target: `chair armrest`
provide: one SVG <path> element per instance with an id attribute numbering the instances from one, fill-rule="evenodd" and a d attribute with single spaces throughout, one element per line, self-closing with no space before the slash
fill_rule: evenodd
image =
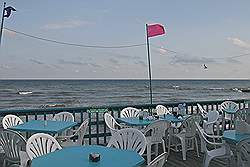
<path id="1" fill-rule="evenodd" d="M 204 123 L 206 124 L 206 126 L 213 124 L 216 124 L 217 121 L 211 121 L 213 122 L 208 122 Z"/>
<path id="2" fill-rule="evenodd" d="M 121 124 L 116 124 L 118 127 L 123 128 L 130 128 L 130 126 L 129 126 L 124 123 L 119 123 Z"/>
<path id="3" fill-rule="evenodd" d="M 72 136 L 58 136 L 57 135 L 56 140 L 60 142 L 70 141 L 73 136 L 74 138 L 74 135 L 70 135 Z"/>
<path id="4" fill-rule="evenodd" d="M 216 139 L 221 138 L 221 140 L 223 136 L 215 135 L 209 135 L 205 133 L 204 134 L 204 135 L 210 138 L 218 138 Z"/>
<path id="5" fill-rule="evenodd" d="M 224 145 L 225 147 L 225 143 L 224 142 L 218 143 L 220 142 L 215 142 L 207 141 L 207 143 L 212 145 L 219 146 L 223 146 Z"/>

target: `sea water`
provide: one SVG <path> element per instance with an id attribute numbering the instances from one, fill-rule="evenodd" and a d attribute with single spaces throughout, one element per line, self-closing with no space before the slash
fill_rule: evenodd
<path id="1" fill-rule="evenodd" d="M 150 103 L 149 92 L 149 84 L 148 80 L 0 80 L 0 109 L 7 108 L 39 108 L 48 105 L 56 105 L 70 107 L 104 106 L 115 105 L 123 105 L 146 104 Z M 160 103 L 177 102 L 199 101 L 208 100 L 239 99 L 248 98 L 250 97 L 250 93 L 242 92 L 240 91 L 241 87 L 245 89 L 250 87 L 250 80 L 152 80 L 153 99 L 153 103 L 160 104 Z"/>

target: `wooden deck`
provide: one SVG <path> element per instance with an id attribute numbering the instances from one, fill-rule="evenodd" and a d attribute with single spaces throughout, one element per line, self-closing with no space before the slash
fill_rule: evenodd
<path id="1" fill-rule="evenodd" d="M 182 160 L 182 154 L 181 152 L 175 153 L 176 152 L 171 152 L 168 158 L 168 160 L 165 166 L 168 167 L 202 167 L 203 158 L 203 154 L 200 153 L 200 157 L 197 157 L 196 152 L 194 151 L 188 151 L 187 154 L 187 160 L 185 161 Z M 228 166 L 225 159 L 215 159 L 213 160 L 212 160 L 209 166 L 210 167 L 223 167 Z"/>

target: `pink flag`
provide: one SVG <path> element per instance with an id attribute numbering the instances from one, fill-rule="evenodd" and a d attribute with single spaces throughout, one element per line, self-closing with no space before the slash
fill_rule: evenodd
<path id="1" fill-rule="evenodd" d="M 151 25 L 148 25 L 147 28 L 148 37 L 152 37 L 160 35 L 165 34 L 165 31 L 163 26 L 159 24 L 155 24 Z"/>

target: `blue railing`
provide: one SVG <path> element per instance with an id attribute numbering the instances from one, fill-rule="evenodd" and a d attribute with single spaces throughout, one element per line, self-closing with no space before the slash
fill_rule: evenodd
<path id="1" fill-rule="evenodd" d="M 87 134 L 84 138 L 87 138 L 89 144 L 107 144 L 108 139 L 110 135 L 110 132 L 106 125 L 104 121 L 104 112 L 110 112 L 115 118 L 120 117 L 120 111 L 124 108 L 129 106 L 127 105 L 125 106 L 109 106 L 87 107 L 61 108 L 47 108 L 25 109 L 0 109 L 0 119 L 2 119 L 5 115 L 9 114 L 13 114 L 17 115 L 23 119 L 23 120 L 27 121 L 35 119 L 35 120 L 40 119 L 45 120 L 50 119 L 57 113 L 64 111 L 71 112 L 78 123 L 81 124 L 85 119 L 89 118 L 89 126 Z M 187 114 L 192 114 L 197 113 L 197 103 L 201 104 L 206 111 L 213 110 L 218 110 L 220 105 L 224 100 L 220 100 L 216 101 L 204 101 L 186 102 L 186 110 Z M 135 107 L 141 110 L 150 112 L 152 113 L 157 104 L 145 104 L 141 105 L 128 105 L 134 107 Z M 238 104 L 239 104 L 239 108 L 245 108 L 248 101 L 247 99 L 241 99 L 237 100 L 232 100 Z M 168 106 L 169 110 L 173 110 L 173 108 L 179 106 L 177 105 L 181 103 L 166 103 L 161 105 Z"/>

